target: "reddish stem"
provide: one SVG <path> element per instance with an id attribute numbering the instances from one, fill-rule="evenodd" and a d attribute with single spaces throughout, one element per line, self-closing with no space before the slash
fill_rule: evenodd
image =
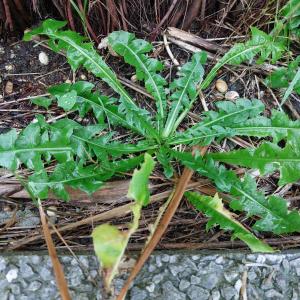
<path id="1" fill-rule="evenodd" d="M 6 17 L 6 20 L 5 25 L 8 25 L 11 32 L 12 30 L 13 32 L 13 23 L 10 10 L 9 5 L 7 0 L 3 0 L 4 9 Z"/>
<path id="2" fill-rule="evenodd" d="M 99 44 L 99 40 L 95 33 L 94 32 L 89 22 L 84 10 L 83 5 L 81 0 L 77 0 L 78 5 L 80 10 L 84 17 L 84 21 L 86 22 L 86 26 L 88 30 L 88 31 L 93 39 L 97 44 Z"/>

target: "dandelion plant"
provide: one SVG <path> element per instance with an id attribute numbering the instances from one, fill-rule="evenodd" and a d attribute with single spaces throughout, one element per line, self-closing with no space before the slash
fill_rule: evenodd
<path id="1" fill-rule="evenodd" d="M 46 199 L 50 190 L 61 199 L 68 200 L 69 196 L 66 187 L 70 186 L 91 194 L 101 187 L 104 182 L 115 176 L 119 176 L 139 166 L 143 161 L 146 154 L 158 162 L 156 166 L 161 165 L 166 177 L 173 177 L 173 163 L 177 162 L 212 180 L 218 192 L 228 194 L 228 208 L 223 206 L 221 198 L 217 195 L 213 198 L 206 197 L 193 193 L 188 193 L 187 197 L 196 208 L 211 217 L 208 227 L 218 224 L 223 228 L 234 232 L 233 236 L 242 240 L 254 251 L 270 252 L 274 250 L 254 236 L 259 231 L 267 231 L 277 234 L 300 232 L 300 214 L 295 210 L 289 210 L 285 200 L 275 195 L 268 196 L 257 190 L 257 182 L 247 173 L 240 178 L 232 170 L 228 169 L 228 165 L 237 165 L 259 170 L 262 176 L 280 171 L 279 186 L 299 180 L 300 176 L 300 125 L 299 121 L 292 121 L 283 111 L 273 110 L 270 117 L 265 116 L 265 105 L 261 100 L 240 98 L 234 101 L 220 101 L 215 103 L 215 109 L 199 114 L 201 121 L 190 127 L 183 130 L 181 124 L 197 99 L 200 90 L 207 88 L 223 64 L 238 64 L 256 61 L 260 63 L 270 60 L 276 61 L 286 49 L 287 45 L 282 40 L 271 39 L 263 32 L 253 27 L 251 39 L 244 44 L 237 44 L 225 54 L 206 76 L 204 69 L 206 61 L 206 52 L 200 52 L 193 54 L 192 58 L 180 68 L 175 79 L 169 83 L 163 76 L 164 63 L 149 55 L 153 48 L 151 44 L 125 31 L 114 32 L 108 36 L 109 45 L 128 64 L 134 68 L 137 80 L 144 85 L 147 92 L 155 102 L 156 108 L 154 113 L 139 105 L 121 83 L 113 70 L 98 53 L 90 42 L 78 33 L 63 29 L 67 22 L 49 19 L 43 22 L 41 26 L 26 33 L 24 39 L 28 42 L 34 35 L 41 35 L 45 37 L 50 48 L 54 51 L 64 53 L 73 71 L 84 68 L 98 78 L 105 82 L 114 92 L 113 96 L 106 96 L 90 82 L 80 81 L 73 83 L 64 83 L 49 88 L 49 97 L 35 99 L 35 104 L 47 107 L 57 105 L 67 112 L 73 112 L 84 118 L 88 113 L 93 115 L 95 123 L 84 126 L 71 119 L 65 118 L 50 124 L 40 115 L 27 127 L 18 133 L 14 129 L 0 136 L 0 165 L 15 172 L 24 167 L 31 171 L 21 179 L 34 198 Z M 219 153 L 208 153 L 202 157 L 195 150 L 193 155 L 189 150 L 194 145 L 207 146 L 214 142 L 219 143 L 226 138 L 237 136 L 261 138 L 258 147 Z M 247 216 L 255 219 L 252 229 L 247 229 L 235 219 L 229 210 L 245 212 Z M 126 129 L 130 136 L 122 141 L 114 139 L 120 127 Z M 177 145 L 186 145 L 185 152 L 179 151 Z M 54 170 L 47 167 L 55 162 Z"/>

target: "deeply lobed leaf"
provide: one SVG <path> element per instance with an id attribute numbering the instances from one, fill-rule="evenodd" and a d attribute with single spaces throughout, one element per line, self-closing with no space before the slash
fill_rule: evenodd
<path id="1" fill-rule="evenodd" d="M 255 180 L 251 176 L 247 175 L 241 179 L 231 170 L 227 170 L 224 166 L 215 164 L 211 158 L 204 160 L 199 156 L 194 156 L 190 153 L 185 153 L 173 151 L 172 153 L 173 157 L 177 158 L 186 166 L 196 171 L 203 176 L 210 178 L 214 183 L 219 191 L 232 194 L 233 198 L 230 202 L 230 207 L 236 210 L 247 212 L 248 216 L 258 216 L 260 219 L 254 224 L 253 228 L 262 231 L 269 231 L 278 234 L 296 232 L 300 232 L 300 214 L 295 210 L 291 211 L 287 210 L 287 204 L 285 200 L 279 197 L 274 198 L 272 197 L 266 197 L 261 193 L 257 191 Z"/>
<path id="2" fill-rule="evenodd" d="M 258 58 L 257 63 L 262 63 L 269 59 L 274 63 L 281 58 L 282 54 L 286 49 L 286 39 L 275 37 L 264 32 L 252 26 L 251 31 L 251 39 L 243 43 L 236 43 L 215 65 L 206 77 L 201 86 L 202 90 L 203 89 L 207 88 L 216 75 L 219 69 L 226 64 L 238 65 L 244 62 L 252 62 L 256 58 Z"/>
<path id="3" fill-rule="evenodd" d="M 49 132 L 45 130 L 37 123 L 32 123 L 27 127 L 18 135 L 15 129 L 0 135 L 0 166 L 4 167 L 10 170 L 16 170 L 23 162 L 27 168 L 38 171 L 43 170 L 44 161 L 50 161 L 52 156 L 60 162 L 71 161 L 73 158 L 72 149 L 69 142 L 69 137 L 72 131 L 68 130 L 57 132 L 58 131 Z"/>
<path id="4" fill-rule="evenodd" d="M 185 132 L 177 133 L 175 137 L 170 140 L 170 144 L 188 144 L 193 145 L 197 144 L 206 145 L 210 144 L 215 138 L 219 139 L 239 134 L 235 128 L 235 127 L 244 126 L 246 122 L 258 120 L 256 119 L 264 110 L 264 105 L 261 101 L 254 99 L 251 101 L 247 99 L 238 99 L 235 103 L 228 101 L 221 101 L 216 103 L 217 111 L 213 111 L 205 112 L 203 120 L 199 123 L 189 128 Z"/>
<path id="5" fill-rule="evenodd" d="M 36 198 L 43 199 L 48 199 L 50 189 L 59 199 L 66 200 L 70 200 L 68 191 L 67 191 L 66 187 L 71 187 L 75 189 L 79 189 L 90 195 L 97 191 L 103 186 L 104 182 L 111 178 L 112 176 L 121 172 L 127 172 L 134 168 L 142 162 L 144 156 L 138 156 L 133 158 L 107 163 L 102 166 L 92 165 L 84 166 L 73 161 L 61 164 L 58 164 L 52 173 L 47 174 L 45 169 L 35 173 L 28 178 L 27 186 L 29 190 Z"/>
<path id="6" fill-rule="evenodd" d="M 295 77 L 298 69 L 300 65 L 300 56 L 299 56 L 293 60 L 289 63 L 287 67 L 283 67 L 278 69 L 274 71 L 267 77 L 266 82 L 271 88 L 288 88 L 292 81 Z M 297 80 L 294 85 L 293 90 L 298 94 L 300 94 L 300 80 Z"/>
<path id="7" fill-rule="evenodd" d="M 114 73 L 94 48 L 92 43 L 86 42 L 84 37 L 77 33 L 68 30 L 64 31 L 60 29 L 67 23 L 49 19 L 44 21 L 41 26 L 29 32 L 24 35 L 24 40 L 27 41 L 37 34 L 47 35 L 49 39 L 48 43 L 52 50 L 57 51 L 65 51 L 67 56 L 68 61 L 74 71 L 78 69 L 81 65 L 89 71 L 104 81 L 116 92 L 120 95 L 119 101 L 120 105 L 120 109 L 122 113 L 127 114 L 130 119 L 141 127 L 144 128 L 148 135 L 154 138 L 158 139 L 159 137 L 156 131 L 153 127 L 150 115 L 147 111 L 138 107 L 134 102 L 121 84 Z M 68 104 L 64 104 L 69 108 L 75 103 L 74 92 L 67 97 L 73 96 Z"/>
<path id="8" fill-rule="evenodd" d="M 292 142 L 288 141 L 284 148 L 282 148 L 275 144 L 266 141 L 257 148 L 244 149 L 223 153 L 215 153 L 210 155 L 213 159 L 234 165 L 238 165 L 256 169 L 258 169 L 262 175 L 269 174 L 277 170 L 280 170 L 280 177 L 279 184 L 282 185 L 294 182 L 300 179 L 300 141 L 299 138 Z"/>
<path id="9" fill-rule="evenodd" d="M 166 99 L 166 95 L 164 87 L 167 82 L 161 75 L 157 73 L 163 69 L 163 64 L 156 59 L 150 57 L 145 54 L 152 50 L 152 45 L 144 40 L 135 38 L 134 34 L 123 31 L 117 31 L 110 34 L 108 38 L 110 44 L 115 52 L 124 57 L 125 62 L 135 67 L 137 79 L 145 82 L 146 90 L 153 96 L 156 101 L 157 112 L 158 128 L 160 128 L 165 118 L 166 108 L 167 103 Z"/>
<path id="10" fill-rule="evenodd" d="M 233 238 L 238 238 L 246 243 L 253 252 L 275 252 L 272 248 L 265 243 L 261 241 L 234 218 L 230 212 L 223 206 L 222 200 L 217 194 L 213 197 L 205 196 L 198 193 L 186 192 L 185 195 L 194 207 L 199 210 L 203 212 L 210 218 L 207 224 L 207 229 L 209 229 L 217 224 L 223 229 L 233 231 Z"/>

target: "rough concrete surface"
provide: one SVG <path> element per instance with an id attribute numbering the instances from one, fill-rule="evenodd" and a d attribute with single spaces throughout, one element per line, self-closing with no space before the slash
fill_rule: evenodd
<path id="1" fill-rule="evenodd" d="M 239 299 L 244 289 L 248 299 L 288 299 L 295 300 L 300 299 L 300 252 L 290 252 L 264 255 L 260 254 L 250 254 L 228 251 L 222 252 L 155 252 L 138 277 L 128 295 L 127 299 L 136 300 L 154 299 L 159 300 L 228 300 Z M 49 255 L 35 255 L 28 253 L 14 254 L 0 256 L 0 300 L 19 300 L 60 299 L 53 275 Z M 79 263 L 75 258 L 65 255 L 60 256 L 71 291 L 72 299 L 78 300 L 89 299 L 102 299 L 100 294 L 101 286 L 99 278 L 97 260 L 92 254 L 78 255 Z M 120 289 L 127 274 L 123 274 L 115 280 L 116 291 Z"/>

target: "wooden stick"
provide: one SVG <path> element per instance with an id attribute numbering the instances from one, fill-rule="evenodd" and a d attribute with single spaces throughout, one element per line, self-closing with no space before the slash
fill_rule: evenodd
<path id="1" fill-rule="evenodd" d="M 38 206 L 44 235 L 48 250 L 52 263 L 55 276 L 57 285 L 63 300 L 71 300 L 71 298 L 69 292 L 68 287 L 64 274 L 63 269 L 59 261 L 57 254 L 56 249 L 53 242 L 49 228 L 47 223 L 45 214 L 42 206 L 40 200 L 38 201 L 39 205 Z"/>
<path id="2" fill-rule="evenodd" d="M 192 34 L 180 29 L 172 27 L 168 27 L 166 32 L 167 36 L 172 37 L 178 40 L 180 40 L 186 43 L 194 45 L 211 52 L 225 53 L 226 51 L 224 48 L 214 43 L 206 41 L 206 40 L 196 35 Z"/>
<path id="3" fill-rule="evenodd" d="M 181 176 L 175 189 L 173 197 L 166 211 L 154 233 L 152 238 L 146 246 L 143 251 L 132 271 L 120 292 L 116 300 L 124 300 L 131 284 L 155 248 L 168 226 L 179 205 L 188 184 L 193 174 L 193 171 L 185 167 Z M 202 157 L 206 152 L 208 147 L 204 147 L 200 150 Z"/>

